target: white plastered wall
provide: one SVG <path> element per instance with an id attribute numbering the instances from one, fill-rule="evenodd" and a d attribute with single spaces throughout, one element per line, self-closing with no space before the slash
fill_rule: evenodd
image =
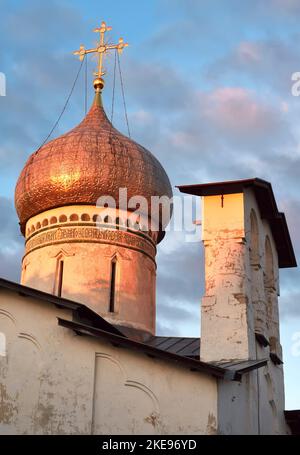
<path id="1" fill-rule="evenodd" d="M 70 319 L 71 315 L 69 311 L 30 297 L 21 296 L 15 292 L 0 290 L 0 332 L 5 333 L 7 340 L 7 355 L 0 358 L 0 434 L 191 434 L 215 434 L 218 425 L 217 406 L 217 380 L 210 375 L 199 373 L 160 359 L 151 358 L 140 352 L 115 347 L 103 340 L 85 336 L 78 336 L 71 330 L 58 326 L 57 317 Z"/>

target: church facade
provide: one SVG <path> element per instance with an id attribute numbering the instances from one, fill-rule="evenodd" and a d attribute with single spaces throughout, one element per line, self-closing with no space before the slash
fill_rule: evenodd
<path id="1" fill-rule="evenodd" d="M 201 305 L 201 338 L 158 337 L 155 330 L 156 306 L 156 246 L 162 241 L 172 213 L 172 205 L 166 217 L 159 211 L 127 207 L 120 200 L 120 188 L 125 188 L 128 198 L 142 197 L 151 209 L 154 200 L 172 197 L 172 189 L 167 174 L 156 158 L 145 148 L 118 132 L 107 118 L 102 103 L 103 73 L 99 58 L 99 68 L 94 82 L 95 98 L 90 111 L 79 125 L 69 132 L 45 144 L 29 157 L 16 185 L 15 201 L 25 245 L 20 285 L 0 278 L 0 434 L 291 434 L 284 408 L 284 384 L 282 351 L 280 341 L 278 304 L 280 268 L 297 266 L 285 217 L 278 209 L 270 183 L 258 178 L 234 181 L 180 186 L 179 191 L 202 198 L 202 237 L 205 253 L 205 292 Z M 96 31 L 100 33 L 99 56 L 105 53 L 104 34 L 110 29 L 103 23 Z M 77 53 L 82 59 L 91 51 L 82 46 Z M 120 52 L 126 45 L 121 38 L 115 49 Z"/>

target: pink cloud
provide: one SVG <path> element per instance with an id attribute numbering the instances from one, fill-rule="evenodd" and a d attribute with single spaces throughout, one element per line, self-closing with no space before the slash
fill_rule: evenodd
<path id="1" fill-rule="evenodd" d="M 254 132 L 259 133 L 274 128 L 275 112 L 268 106 L 257 99 L 252 92 L 240 87 L 226 87 L 217 89 L 207 96 L 204 113 L 207 118 L 215 123 L 219 127 L 232 131 L 237 134 L 248 132 Z"/>

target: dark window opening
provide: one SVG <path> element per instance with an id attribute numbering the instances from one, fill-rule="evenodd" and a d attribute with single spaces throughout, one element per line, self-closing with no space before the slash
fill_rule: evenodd
<path id="1" fill-rule="evenodd" d="M 57 296 L 60 297 L 61 297 L 62 293 L 63 277 L 64 265 L 64 261 L 62 260 L 59 261 L 58 270 L 58 279 L 57 292 Z"/>
<path id="2" fill-rule="evenodd" d="M 116 281 L 116 267 L 117 263 L 116 260 L 113 260 L 111 264 L 111 273 L 110 292 L 110 297 L 109 308 L 109 312 L 114 313 L 115 311 L 115 297 L 116 291 L 115 293 Z"/>

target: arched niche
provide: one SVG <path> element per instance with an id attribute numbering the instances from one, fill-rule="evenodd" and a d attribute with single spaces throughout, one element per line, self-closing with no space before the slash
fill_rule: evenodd
<path id="1" fill-rule="evenodd" d="M 261 266 L 260 235 L 258 221 L 256 213 L 254 209 L 252 209 L 250 215 L 250 238 L 249 253 L 251 277 L 251 297 L 254 313 L 254 327 L 255 333 L 267 339 L 266 320 L 266 302 L 263 279 L 263 271 Z"/>
<path id="2" fill-rule="evenodd" d="M 250 216 L 250 261 L 251 265 L 259 265 L 260 260 L 259 241 L 259 231 L 257 217 L 255 212 L 252 208 Z"/>
<path id="3" fill-rule="evenodd" d="M 274 266 L 274 262 L 272 248 L 270 240 L 268 236 L 267 236 L 265 240 L 265 257 L 264 278 L 264 282 L 265 288 L 271 290 L 275 290 L 275 281 Z"/>
<path id="4" fill-rule="evenodd" d="M 270 344 L 270 349 L 271 353 L 275 353 L 277 357 L 281 358 L 281 349 L 279 339 L 279 323 L 278 300 L 276 289 L 274 266 L 274 256 L 270 239 L 267 235 L 265 242 L 265 250 L 264 273 L 264 281 L 267 315 L 268 336 Z"/>

